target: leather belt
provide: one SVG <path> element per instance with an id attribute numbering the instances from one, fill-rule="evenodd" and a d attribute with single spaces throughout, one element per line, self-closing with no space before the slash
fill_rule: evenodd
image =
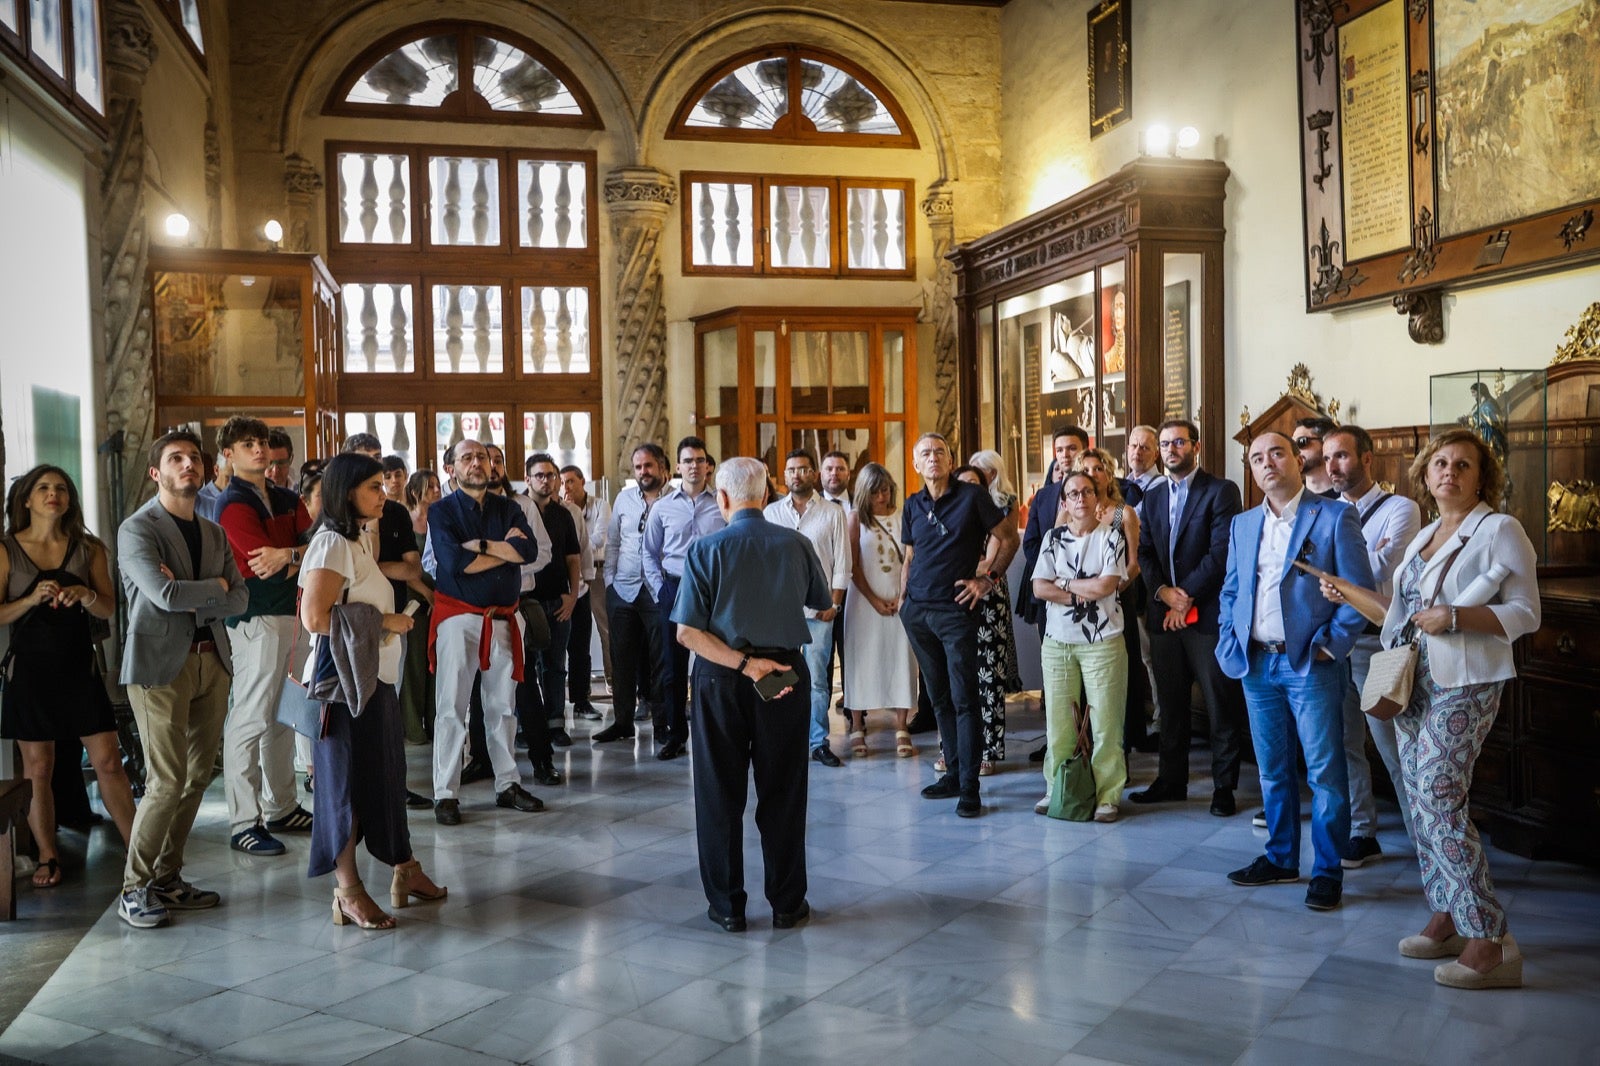
<path id="1" fill-rule="evenodd" d="M 1286 643 L 1279 641 L 1268 641 L 1266 642 L 1251 640 L 1250 645 L 1252 649 L 1270 654 L 1277 654 L 1282 655 L 1287 653 Z"/>
<path id="2" fill-rule="evenodd" d="M 203 654 L 209 652 L 214 652 L 218 649 L 216 642 L 212 640 L 200 640 L 191 643 L 190 652 L 193 654 Z"/>

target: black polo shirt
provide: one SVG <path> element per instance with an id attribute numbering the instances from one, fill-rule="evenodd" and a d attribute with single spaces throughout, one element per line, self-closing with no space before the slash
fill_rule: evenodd
<path id="1" fill-rule="evenodd" d="M 576 525 L 570 513 L 558 499 L 552 498 L 551 502 L 539 511 L 552 545 L 552 556 L 550 562 L 535 574 L 533 596 L 542 601 L 554 600 L 570 592 L 569 581 L 568 556 L 581 554 L 582 549 L 577 536 Z"/>
<path id="2" fill-rule="evenodd" d="M 393 500 L 386 500 L 383 512 L 377 524 L 377 548 L 376 561 L 380 563 L 395 562 L 405 562 L 405 554 L 418 552 L 410 515 L 405 506 Z M 394 591 L 397 608 L 405 605 L 407 601 L 407 584 L 403 581 L 388 579 Z"/>
<path id="3" fill-rule="evenodd" d="M 987 534 L 1007 515 L 994 501 L 987 490 L 952 477 L 944 494 L 935 501 L 926 487 L 908 498 L 902 517 L 902 543 L 914 548 L 906 588 L 907 599 L 931 603 L 954 603 L 957 592 L 956 581 L 975 577 Z"/>

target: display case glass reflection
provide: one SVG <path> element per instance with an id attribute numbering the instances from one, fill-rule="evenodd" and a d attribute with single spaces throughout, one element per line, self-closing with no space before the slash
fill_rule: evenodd
<path id="1" fill-rule="evenodd" d="M 1546 531 L 1551 517 L 1572 506 L 1565 498 L 1565 487 L 1548 482 L 1547 386 L 1545 369 L 1502 369 L 1470 370 L 1430 377 L 1430 438 L 1450 429 L 1466 427 L 1478 436 L 1500 460 L 1507 478 L 1501 510 L 1516 517 L 1534 545 L 1541 563 L 1547 562 Z"/>
<path id="2" fill-rule="evenodd" d="M 280 397 L 304 392 L 301 281 L 299 277 L 164 271 L 153 273 L 156 333 L 156 358 L 161 392 L 168 395 L 197 396 L 251 395 Z"/>

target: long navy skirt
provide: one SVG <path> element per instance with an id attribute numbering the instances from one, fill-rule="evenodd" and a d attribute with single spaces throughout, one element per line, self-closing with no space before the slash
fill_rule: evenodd
<path id="1" fill-rule="evenodd" d="M 346 704 L 327 704 L 325 734 L 314 746 L 314 814 L 308 876 L 320 876 L 334 870 L 336 857 L 350 841 L 352 830 L 374 858 L 391 866 L 412 859 L 405 803 L 406 767 L 401 714 L 394 685 L 380 683 L 360 717 L 352 717 Z"/>

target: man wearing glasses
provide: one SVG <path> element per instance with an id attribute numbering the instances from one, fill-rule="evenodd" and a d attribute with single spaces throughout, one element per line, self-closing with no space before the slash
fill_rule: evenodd
<path id="1" fill-rule="evenodd" d="M 1303 465 L 1303 479 L 1306 488 L 1313 493 L 1331 499 L 1339 499 L 1339 492 L 1327 467 L 1323 451 L 1323 440 L 1337 429 L 1335 423 L 1326 417 L 1308 417 L 1297 420 L 1292 437 L 1292 442 Z"/>
<path id="2" fill-rule="evenodd" d="M 665 493 L 652 509 L 643 534 L 643 571 L 656 605 L 661 629 L 658 698 L 663 712 L 655 727 L 659 760 L 671 760 L 685 754 L 688 737 L 687 715 L 688 649 L 677 642 L 676 625 L 670 617 L 678 592 L 684 560 L 693 541 L 727 526 L 708 482 L 713 465 L 703 439 L 691 435 L 680 440 L 677 450 L 680 487 Z"/>
<path id="3" fill-rule="evenodd" d="M 271 427 L 268 434 L 269 459 L 266 474 L 268 482 L 280 488 L 291 489 L 295 487 L 291 482 L 294 454 L 292 439 L 286 431 L 280 428 Z"/>
<path id="4" fill-rule="evenodd" d="M 1231 481 L 1211 475 L 1198 467 L 1198 427 L 1188 420 L 1168 420 L 1158 428 L 1158 448 L 1165 477 L 1152 484 L 1141 502 L 1142 533 L 1138 550 L 1140 566 L 1150 600 L 1146 622 L 1161 714 L 1159 764 L 1156 782 L 1129 797 L 1138 804 L 1185 801 L 1189 772 L 1191 686 L 1198 681 L 1209 716 L 1214 791 L 1209 812 L 1223 818 L 1237 813 L 1234 795 L 1239 773 L 1241 736 L 1244 728 L 1243 697 L 1237 683 L 1226 679 L 1214 655 L 1219 625 L 1218 603 L 1227 565 L 1230 521 L 1241 509 L 1241 492 Z"/>
<path id="5" fill-rule="evenodd" d="M 956 814 L 966 818 L 981 816 L 978 770 L 982 747 L 978 683 L 978 604 L 996 585 L 1020 546 L 1014 520 L 997 506 L 986 489 L 951 478 L 951 456 L 945 439 L 937 433 L 923 433 L 913 449 L 914 466 L 925 486 L 906 501 L 901 538 L 906 547 L 900 615 L 917 659 L 922 678 L 933 703 L 948 771 L 940 780 L 922 790 L 925 799 L 958 798 Z"/>
<path id="6" fill-rule="evenodd" d="M 550 454 L 539 452 L 530 455 L 525 464 L 528 495 L 552 542 L 552 558 L 534 573 L 532 586 L 522 594 L 532 609 L 542 609 L 550 634 L 550 642 L 533 656 L 529 665 L 537 684 L 520 691 L 519 710 L 528 712 L 521 719 L 536 782 L 557 786 L 564 779 L 554 767 L 553 747 L 570 747 L 573 742 L 565 727 L 567 648 L 571 631 L 571 621 L 581 589 L 584 537 L 581 513 L 559 499 L 559 469 Z"/>

